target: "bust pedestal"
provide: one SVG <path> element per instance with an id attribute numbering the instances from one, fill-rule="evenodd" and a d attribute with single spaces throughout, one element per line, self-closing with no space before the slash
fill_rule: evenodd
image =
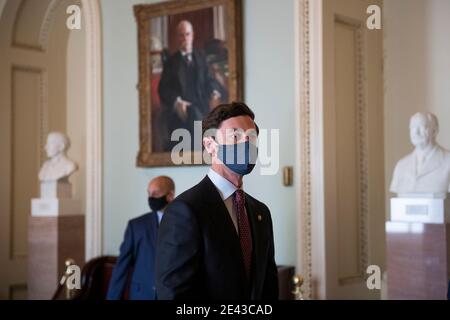
<path id="1" fill-rule="evenodd" d="M 387 249 L 387 271 L 388 299 L 447 299 L 448 282 L 450 275 L 450 226 L 449 222 L 450 206 L 450 200 L 427 198 L 391 198 L 391 220 L 386 223 Z"/>
<path id="2" fill-rule="evenodd" d="M 67 181 L 56 181 L 54 182 L 42 182 L 40 198 L 32 199 L 32 210 L 28 225 L 28 246 L 29 250 L 28 263 L 28 293 L 29 299 L 51 299 L 57 288 L 60 280 L 65 271 L 65 259 L 72 258 L 81 267 L 85 259 L 84 239 L 85 235 L 85 218 L 82 212 L 80 200 L 71 199 L 71 184 Z"/>
<path id="3" fill-rule="evenodd" d="M 40 198 L 32 199 L 32 216 L 43 216 L 47 217 L 52 216 L 54 217 L 59 216 L 69 216 L 81 214 L 81 205 L 80 201 L 71 198 L 72 190 L 71 184 L 66 181 L 47 181 L 45 182 L 41 182 L 40 194 Z"/>

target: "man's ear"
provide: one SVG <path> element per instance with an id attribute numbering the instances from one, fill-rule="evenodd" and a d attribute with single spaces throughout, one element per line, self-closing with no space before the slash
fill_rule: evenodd
<path id="1" fill-rule="evenodd" d="M 203 144 L 208 154 L 213 155 L 215 150 L 213 139 L 210 137 L 204 137 L 203 140 Z"/>
<path id="2" fill-rule="evenodd" d="M 167 201 L 169 202 L 173 201 L 174 197 L 174 191 L 172 190 L 168 193 L 167 197 Z"/>

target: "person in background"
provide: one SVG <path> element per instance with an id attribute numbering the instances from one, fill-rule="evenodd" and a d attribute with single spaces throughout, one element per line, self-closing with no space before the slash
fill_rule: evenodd
<path id="1" fill-rule="evenodd" d="M 113 270 L 107 295 L 107 300 L 114 300 L 123 299 L 125 290 L 130 276 L 129 299 L 134 300 L 156 300 L 155 273 L 155 253 L 158 228 L 164 213 L 166 206 L 174 199 L 175 186 L 173 181 L 170 177 L 164 176 L 159 176 L 150 181 L 148 185 L 148 201 L 151 212 L 148 213 L 129 221 L 126 229 L 124 239 L 120 248 L 120 254 Z"/>
<path id="2" fill-rule="evenodd" d="M 162 106 L 163 114 L 162 118 L 166 121 L 168 133 L 168 138 L 175 129 L 183 128 L 189 131 L 192 138 L 194 135 L 194 121 L 201 121 L 211 108 L 220 103 L 222 94 L 220 93 L 223 89 L 210 73 L 206 57 L 203 51 L 193 47 L 194 39 L 194 32 L 192 24 L 188 20 L 184 20 L 178 23 L 176 30 L 177 36 L 178 50 L 168 59 L 164 66 L 158 90 Z M 178 143 L 169 140 L 164 151 L 170 151 L 173 146 Z"/>

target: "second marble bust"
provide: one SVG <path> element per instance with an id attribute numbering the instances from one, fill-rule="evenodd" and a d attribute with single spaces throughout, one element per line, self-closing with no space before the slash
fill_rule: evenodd
<path id="1" fill-rule="evenodd" d="M 436 137 L 439 130 L 438 118 L 434 114 L 418 112 L 410 120 L 410 138 L 412 143 L 415 147 L 414 151 L 406 156 L 398 162 L 395 168 L 390 188 L 391 192 L 397 193 L 400 197 L 405 196 L 418 195 L 422 194 L 433 195 L 433 197 L 445 198 L 447 193 L 450 192 L 450 152 L 438 145 L 436 141 Z"/>

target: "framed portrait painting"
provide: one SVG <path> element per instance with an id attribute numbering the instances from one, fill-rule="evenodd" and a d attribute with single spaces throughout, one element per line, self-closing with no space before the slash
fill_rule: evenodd
<path id="1" fill-rule="evenodd" d="M 148 167 L 203 164 L 201 121 L 210 111 L 220 104 L 242 99 L 242 43 L 241 0 L 188 0 L 184 1 L 172 1 L 146 5 L 136 5 L 134 9 L 138 30 L 139 74 L 139 151 L 137 157 L 137 166 Z M 183 161 L 173 159 L 174 154 L 182 157 Z"/>

